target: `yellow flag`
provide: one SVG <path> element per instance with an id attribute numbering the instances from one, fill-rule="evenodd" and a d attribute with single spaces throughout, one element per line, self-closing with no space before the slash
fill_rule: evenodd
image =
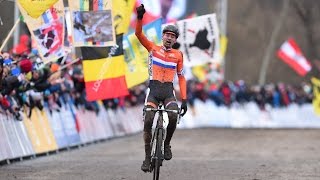
<path id="1" fill-rule="evenodd" d="M 18 1 L 23 9 L 28 13 L 28 15 L 32 17 L 33 18 L 38 18 L 40 16 L 48 9 L 59 0 L 18 0 Z"/>
<path id="2" fill-rule="evenodd" d="M 221 35 L 220 38 L 220 53 L 222 58 L 224 58 L 227 50 L 228 39 L 225 35 Z"/>
<path id="3" fill-rule="evenodd" d="M 113 56 L 115 57 L 92 60 L 84 60 L 82 61 L 83 65 L 83 69 L 85 81 L 94 81 L 104 79 L 116 78 L 124 75 L 125 73 L 125 66 L 124 57 L 122 56 Z"/>
<path id="4" fill-rule="evenodd" d="M 124 50 L 126 54 L 127 67 L 126 74 L 126 80 L 128 88 L 130 88 L 139 84 L 142 83 L 148 79 L 148 75 L 147 60 L 148 53 L 140 43 L 134 33 L 128 35 L 128 40 L 131 45 L 132 51 L 134 54 L 132 55 L 126 45 L 124 43 Z"/>
<path id="5" fill-rule="evenodd" d="M 116 30 L 116 34 L 120 34 L 125 33 L 127 32 L 129 27 L 131 16 L 136 0 L 117 0 L 112 2 L 113 4 L 112 9 L 114 20 L 114 26 Z"/>
<path id="6" fill-rule="evenodd" d="M 205 69 L 203 65 L 200 65 L 192 67 L 192 72 L 194 76 L 198 78 L 198 80 L 202 82 L 203 81 L 204 81 L 206 77 L 206 73 Z"/>
<path id="7" fill-rule="evenodd" d="M 17 4 L 31 35 L 33 42 L 34 40 L 34 45 L 38 50 L 41 58 L 45 64 L 52 61 L 56 61 L 60 57 L 64 56 L 63 41 L 64 43 L 64 24 L 63 20 L 64 14 L 64 5 L 63 0 L 59 0 L 51 1 L 50 2 L 54 2 L 54 4 L 49 4 L 52 5 L 48 8 L 36 18 L 32 17 L 32 16 L 23 5 L 27 0 L 19 0 Z M 31 1 L 29 4 L 29 8 L 34 8 L 36 12 L 37 6 L 35 5 L 30 5 L 37 2 L 47 2 L 49 1 Z M 48 43 L 47 38 L 52 39 L 53 43 Z"/>
<path id="8" fill-rule="evenodd" d="M 315 114 L 320 115 L 320 80 L 314 77 L 313 78 L 312 76 L 311 81 L 313 85 L 313 93 L 314 97 L 312 103 L 314 108 Z"/>

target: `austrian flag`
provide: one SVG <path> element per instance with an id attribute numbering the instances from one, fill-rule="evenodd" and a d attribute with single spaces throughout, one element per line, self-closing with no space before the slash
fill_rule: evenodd
<path id="1" fill-rule="evenodd" d="M 277 53 L 277 56 L 286 63 L 292 68 L 301 76 L 305 76 L 312 68 L 312 67 L 309 61 L 305 58 L 297 44 L 293 38 L 289 38 L 286 42 L 283 43 Z"/>

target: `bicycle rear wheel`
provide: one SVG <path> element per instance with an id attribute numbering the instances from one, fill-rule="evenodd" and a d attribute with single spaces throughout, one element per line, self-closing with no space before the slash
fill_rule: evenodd
<path id="1" fill-rule="evenodd" d="M 155 160 L 153 174 L 153 180 L 159 180 L 160 168 L 160 167 L 162 163 L 162 149 L 163 133 L 163 129 L 158 129 L 158 132 L 156 142 L 157 140 L 156 144 L 155 155 Z"/>

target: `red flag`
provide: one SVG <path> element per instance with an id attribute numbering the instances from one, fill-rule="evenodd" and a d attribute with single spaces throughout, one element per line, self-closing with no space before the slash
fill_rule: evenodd
<path id="1" fill-rule="evenodd" d="M 301 76 L 305 76 L 312 68 L 311 64 L 305 57 L 302 53 L 299 47 L 293 38 L 289 38 L 286 42 L 283 43 L 277 53 L 278 57 L 292 68 Z"/>

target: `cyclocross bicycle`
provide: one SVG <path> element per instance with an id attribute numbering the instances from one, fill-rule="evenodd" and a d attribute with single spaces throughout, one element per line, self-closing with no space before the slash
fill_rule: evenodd
<path id="1" fill-rule="evenodd" d="M 147 108 L 144 110 L 149 111 L 153 111 L 158 112 L 158 117 L 157 121 L 156 126 L 153 133 L 151 144 L 152 151 L 151 152 L 151 173 L 153 170 L 153 180 L 159 180 L 160 168 L 164 159 L 164 143 L 166 132 L 166 126 L 163 125 L 166 124 L 167 126 L 168 121 L 166 122 L 163 115 L 164 112 L 172 112 L 178 114 L 177 121 L 178 125 L 179 124 L 180 118 L 180 110 L 173 110 L 165 109 L 161 103 L 157 108 Z"/>

